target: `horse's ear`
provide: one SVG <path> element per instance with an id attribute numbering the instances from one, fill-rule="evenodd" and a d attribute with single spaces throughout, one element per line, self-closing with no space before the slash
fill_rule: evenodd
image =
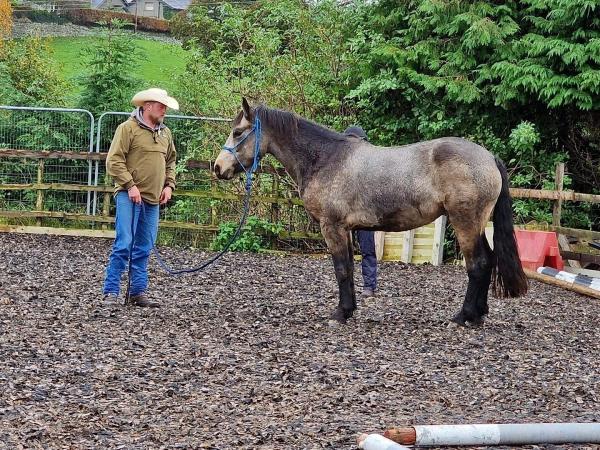
<path id="1" fill-rule="evenodd" d="M 245 97 L 243 97 L 242 100 L 242 107 L 244 115 L 244 116 L 247 120 L 251 120 L 252 117 L 251 116 L 252 114 L 250 106 L 247 101 Z"/>

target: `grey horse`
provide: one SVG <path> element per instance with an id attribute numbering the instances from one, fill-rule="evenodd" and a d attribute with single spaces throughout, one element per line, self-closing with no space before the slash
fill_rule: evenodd
<path id="1" fill-rule="evenodd" d="M 392 231 L 405 231 L 430 223 L 441 215 L 447 215 L 454 229 L 466 263 L 468 286 L 462 308 L 452 319 L 460 325 L 480 325 L 488 311 L 488 290 L 491 282 L 498 297 L 517 297 L 527 293 L 528 283 L 519 259 L 513 227 L 512 211 L 507 172 L 503 163 L 482 146 L 461 138 L 448 137 L 397 147 L 378 147 L 358 138 L 341 134 L 291 113 L 262 106 L 253 109 L 243 98 L 242 109 L 234 120 L 226 144 L 235 151 L 221 151 L 214 164 L 215 175 L 221 179 L 231 179 L 253 163 L 257 118 L 261 127 L 260 156 L 269 153 L 279 160 L 296 183 L 307 211 L 319 224 L 332 258 L 339 289 L 339 303 L 331 317 L 342 323 L 351 317 L 357 305 L 353 279 L 353 252 L 351 244 L 351 230 L 356 229 Z M 490 248 L 483 231 L 491 214 L 494 225 L 494 250 Z"/>

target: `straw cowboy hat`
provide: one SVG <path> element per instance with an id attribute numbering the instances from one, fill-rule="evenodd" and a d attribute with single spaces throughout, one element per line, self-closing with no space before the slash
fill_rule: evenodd
<path id="1" fill-rule="evenodd" d="M 153 101 L 161 103 L 172 109 L 178 110 L 179 106 L 178 101 L 171 97 L 167 95 L 167 91 L 162 89 L 156 88 L 152 88 L 139 92 L 135 94 L 131 101 L 135 106 L 139 107 L 143 106 L 144 102 Z"/>

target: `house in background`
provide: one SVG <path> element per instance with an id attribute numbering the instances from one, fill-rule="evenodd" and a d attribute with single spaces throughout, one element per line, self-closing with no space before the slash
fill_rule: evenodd
<path id="1" fill-rule="evenodd" d="M 177 13 L 188 8 L 193 0 L 91 0 L 91 8 L 96 9 L 103 9 L 129 13 L 134 15 L 162 19 L 168 19 Z"/>
<path id="2" fill-rule="evenodd" d="M 163 17 L 165 19 L 170 19 L 174 15 L 180 12 L 180 11 L 187 10 L 191 4 L 193 0 L 161 0 L 162 5 Z"/>

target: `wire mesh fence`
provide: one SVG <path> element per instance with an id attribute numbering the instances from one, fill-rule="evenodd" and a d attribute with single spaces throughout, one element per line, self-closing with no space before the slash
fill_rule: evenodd
<path id="1" fill-rule="evenodd" d="M 112 181 L 106 174 L 105 158 L 117 126 L 129 118 L 130 112 L 106 112 L 95 121 L 90 112 L 79 110 L 10 107 L 3 105 L 0 109 L 0 222 L 12 224 L 63 227 L 85 227 L 110 231 L 115 214 Z M 167 115 L 164 122 L 172 131 L 177 152 L 177 189 L 171 202 L 161 210 L 160 244 L 208 247 L 224 224 L 236 223 L 241 215 L 245 181 L 243 177 L 230 181 L 218 181 L 211 175 L 212 163 L 220 151 L 230 130 L 227 119 Z M 282 232 L 269 238 L 269 247 L 290 250 L 322 250 L 324 245 L 317 235 L 318 229 L 305 212 L 292 181 L 273 158 L 266 157 L 261 163 L 261 172 L 255 174 L 250 214 L 270 223 L 279 224 Z"/>
<path id="2" fill-rule="evenodd" d="M 87 111 L 75 109 L 60 109 L 0 106 L 0 113 L 0 187 L 0 209 L 22 211 L 64 211 L 69 213 L 90 214 L 91 195 L 86 192 L 82 194 L 61 192 L 57 191 L 49 193 L 46 188 L 50 183 L 58 188 L 61 184 L 87 186 L 92 184 L 91 174 L 92 162 L 87 160 L 87 155 L 93 150 L 92 139 L 94 124 L 93 116 Z M 22 216 L 20 222 L 30 222 L 32 217 Z M 20 220 L 17 216 L 12 220 Z"/>

